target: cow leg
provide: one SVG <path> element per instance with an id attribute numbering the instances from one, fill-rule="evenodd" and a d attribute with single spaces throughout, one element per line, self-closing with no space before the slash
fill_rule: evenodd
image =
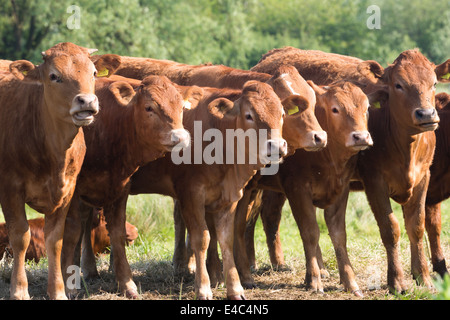
<path id="1" fill-rule="evenodd" d="M 244 292 L 234 260 L 233 248 L 234 234 L 234 216 L 237 204 L 237 201 L 226 209 L 214 214 L 213 215 L 216 232 L 222 253 L 223 263 L 223 272 L 227 289 L 227 298 L 233 300 L 238 300 L 245 299 Z"/>
<path id="2" fill-rule="evenodd" d="M 109 232 L 112 251 L 114 257 L 113 262 L 115 275 L 121 292 L 125 293 L 126 297 L 134 299 L 138 297 L 137 287 L 132 279 L 131 269 L 127 260 L 125 249 L 126 241 L 126 206 L 128 195 L 128 189 L 126 189 L 124 193 L 114 202 L 110 205 L 104 207 L 104 214 L 106 219 L 108 232 Z"/>
<path id="3" fill-rule="evenodd" d="M 246 223 L 248 214 L 252 209 L 254 193 L 259 190 L 253 190 L 245 189 L 243 196 L 239 201 L 236 210 L 234 225 L 234 255 L 237 269 L 239 273 L 242 284 L 244 288 L 254 288 L 255 284 L 251 273 L 251 269 L 246 248 L 245 235 L 247 223 Z"/>
<path id="4" fill-rule="evenodd" d="M 318 252 L 320 232 L 316 218 L 316 210 L 311 201 L 311 196 L 309 191 L 293 187 L 286 188 L 286 194 L 290 204 L 292 212 L 300 231 L 300 233 L 304 247 L 306 260 L 306 274 L 305 281 L 306 285 L 314 291 L 323 292 L 323 286 L 321 280 L 320 268 L 318 264 L 317 252 Z"/>
<path id="5" fill-rule="evenodd" d="M 174 199 L 174 209 L 173 214 L 174 220 L 175 240 L 175 244 L 173 258 L 172 262 L 176 273 L 183 273 L 187 268 L 187 259 L 186 236 L 185 238 L 186 233 L 186 229 L 185 224 L 182 217 L 178 201 Z"/>
<path id="6" fill-rule="evenodd" d="M 204 300 L 212 299 L 212 293 L 210 285 L 210 281 L 206 266 L 206 256 L 210 240 L 210 236 L 205 219 L 205 214 L 204 199 L 201 193 L 194 195 L 188 193 L 186 194 L 179 192 L 187 198 L 179 198 L 181 211 L 184 220 L 189 234 L 191 246 L 194 252 L 196 265 L 195 280 L 195 291 L 197 299 Z"/>
<path id="7" fill-rule="evenodd" d="M 337 260 L 341 282 L 344 286 L 344 289 L 353 293 L 357 296 L 363 297 L 355 278 L 355 275 L 349 259 L 346 245 L 347 237 L 346 239 L 345 216 L 349 192 L 348 186 L 338 198 L 335 203 L 324 210 L 325 219 L 334 248 Z"/>
<path id="8" fill-rule="evenodd" d="M 223 278 L 222 267 L 218 252 L 217 236 L 215 227 L 213 219 L 209 215 L 205 216 L 210 234 L 210 240 L 207 252 L 207 261 L 206 259 L 207 268 L 210 279 L 211 285 L 214 287 L 220 285 L 224 283 Z"/>
<path id="9" fill-rule="evenodd" d="M 13 251 L 13 265 L 10 288 L 10 299 L 25 300 L 31 299 L 28 292 L 28 283 L 25 268 L 25 257 L 27 249 L 29 245 L 31 236 L 23 202 L 20 201 L 13 196 L 7 198 L 1 203 L 8 231 L 9 241 Z"/>
<path id="10" fill-rule="evenodd" d="M 63 277 L 65 284 L 68 277 L 71 273 L 69 273 L 69 267 L 72 265 L 79 265 L 76 252 L 80 237 L 81 233 L 81 224 L 79 212 L 79 198 L 75 193 L 70 204 L 68 212 L 65 221 L 62 250 L 61 253 L 61 261 L 63 273 Z M 77 288 L 70 288 L 67 285 L 66 292 L 69 297 L 76 294 Z"/>
<path id="11" fill-rule="evenodd" d="M 92 242 L 91 237 L 92 229 L 93 215 L 98 213 L 94 208 L 83 203 L 80 203 L 80 216 L 81 214 L 83 232 L 81 240 L 81 269 L 83 273 L 83 277 L 86 279 L 98 278 L 99 276 L 96 265 L 96 261 L 95 254 L 93 250 Z"/>
<path id="12" fill-rule="evenodd" d="M 266 240 L 272 265 L 277 268 L 281 267 L 285 265 L 284 254 L 282 248 L 280 236 L 280 225 L 283 206 L 286 200 L 286 196 L 282 193 L 271 191 L 264 191 L 262 202 L 263 202 L 261 210 L 261 218 L 266 236 Z"/>
<path id="13" fill-rule="evenodd" d="M 387 280 L 389 288 L 391 292 L 402 292 L 406 289 L 404 281 L 403 271 L 399 257 L 399 250 L 400 228 L 397 218 L 395 216 L 391 207 L 388 188 L 383 180 L 382 180 L 377 177 L 370 176 L 366 179 L 364 179 L 364 185 L 367 198 L 378 225 L 380 232 L 381 238 L 387 252 L 388 268 Z"/>
<path id="14" fill-rule="evenodd" d="M 410 241 L 411 257 L 411 272 L 417 283 L 422 284 L 430 288 L 432 287 L 432 283 L 427 264 L 426 257 L 423 246 L 423 236 L 425 229 L 425 204 L 427 188 L 429 180 L 429 172 L 413 190 L 413 193 L 410 199 L 406 204 L 402 206 L 407 233 Z"/>
<path id="15" fill-rule="evenodd" d="M 433 271 L 437 272 L 442 278 L 448 272 L 445 259 L 441 245 L 440 241 L 441 229 L 441 202 L 436 204 L 426 204 L 425 209 L 425 224 L 429 239 L 433 266 Z"/>
<path id="16" fill-rule="evenodd" d="M 61 255 L 63 240 L 66 217 L 70 204 L 70 202 L 66 207 L 56 210 L 54 213 L 45 215 L 45 223 L 44 230 L 46 251 L 48 258 L 48 285 L 47 292 L 51 300 L 52 299 L 63 300 L 67 299 L 65 292 L 64 282 L 61 270 Z"/>
<path id="17" fill-rule="evenodd" d="M 260 210 L 253 210 L 253 207 L 252 210 L 248 219 L 246 223 L 245 234 L 244 233 L 245 240 L 246 254 L 250 268 L 256 269 L 257 268 L 255 248 L 254 238 L 255 226 L 260 214 Z"/>

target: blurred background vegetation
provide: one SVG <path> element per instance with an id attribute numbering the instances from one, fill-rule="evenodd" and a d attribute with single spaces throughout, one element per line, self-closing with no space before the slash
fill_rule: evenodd
<path id="1" fill-rule="evenodd" d="M 125 55 L 168 59 L 190 64 L 197 64 L 209 62 L 247 69 L 256 64 L 262 55 L 272 48 L 290 46 L 306 49 L 316 49 L 355 56 L 365 59 L 374 59 L 385 65 L 392 62 L 401 51 L 417 47 L 434 63 L 440 63 L 449 58 L 450 46 L 450 1 L 446 0 L 268 0 L 122 0 L 115 1 L 103 0 L 61 0 L 57 1 L 35 0 L 0 0 L 0 58 L 13 60 L 18 59 L 27 59 L 37 63 L 41 61 L 40 52 L 59 42 L 68 41 L 87 47 L 96 47 L 102 53 L 110 52 Z M 381 29 L 369 29 L 365 23 L 372 13 L 366 11 L 370 5 L 378 5 L 381 11 Z M 80 7 L 80 28 L 71 30 L 66 25 L 73 13 L 67 10 L 72 4 Z"/>

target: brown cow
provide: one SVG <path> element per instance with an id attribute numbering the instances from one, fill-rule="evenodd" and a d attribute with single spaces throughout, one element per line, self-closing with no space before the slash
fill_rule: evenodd
<path id="1" fill-rule="evenodd" d="M 367 128 L 367 120 L 369 104 L 367 97 L 357 86 L 347 82 L 340 82 L 329 87 L 320 88 L 309 81 L 310 85 L 314 88 L 317 97 L 316 114 L 320 124 L 328 134 L 328 146 L 319 152 L 307 152 L 303 150 L 297 150 L 294 155 L 287 157 L 276 175 L 259 177 L 256 188 L 281 192 L 287 196 L 300 231 L 305 249 L 307 274 L 305 282 L 314 290 L 324 291 L 320 278 L 320 271 L 317 261 L 317 251 L 319 236 L 319 231 L 315 215 L 315 207 L 325 208 L 332 204 L 348 186 L 356 165 L 356 154 L 372 145 L 372 140 Z M 253 286 L 253 280 L 250 273 L 250 265 L 246 254 L 244 237 L 246 221 L 252 217 L 246 217 L 248 204 L 242 199 L 236 214 L 236 221 L 241 215 L 241 221 L 236 223 L 235 236 L 235 252 L 238 268 L 243 282 L 249 286 Z M 360 290 L 354 280 L 348 287 L 353 291 Z"/>
<path id="2" fill-rule="evenodd" d="M 281 64 L 290 65 L 295 67 L 305 79 L 310 80 L 317 84 L 326 85 L 342 80 L 357 83 L 367 93 L 366 87 L 372 87 L 373 84 L 382 84 L 381 77 L 383 73 L 383 68 L 378 62 L 371 60 L 365 61 L 358 58 L 315 50 L 303 50 L 291 47 L 286 47 L 278 49 L 274 49 L 265 54 L 257 64 L 249 70 L 253 71 L 272 74 Z"/>
<path id="3" fill-rule="evenodd" d="M 217 162 L 193 164 L 182 163 L 177 165 L 168 156 L 141 168 L 132 178 L 131 193 L 158 193 L 165 194 L 177 199 L 191 239 L 191 244 L 196 257 L 195 293 L 198 299 L 212 299 L 209 276 L 206 270 L 205 259 L 210 237 L 210 233 L 207 223 L 216 229 L 222 251 L 224 262 L 223 270 L 226 280 L 228 298 L 239 299 L 244 298 L 244 292 L 239 280 L 233 257 L 233 228 L 234 210 L 246 184 L 262 165 L 261 152 L 255 164 L 249 164 L 247 160 L 242 164 L 236 164 L 236 152 L 243 152 L 248 157 L 250 152 L 248 147 L 238 143 L 233 152 L 235 156 L 231 164 Z M 227 129 L 241 129 L 247 133 L 261 129 L 278 129 L 269 133 L 267 140 L 257 137 L 263 156 L 275 152 L 284 155 L 287 151 L 285 140 L 281 138 L 283 111 L 280 101 L 269 85 L 255 81 L 248 81 L 239 97 L 232 94 L 234 102 L 223 97 L 223 90 L 211 94 L 205 93 L 206 97 L 195 110 L 184 112 L 184 126 L 194 134 L 194 121 L 201 121 L 202 131 L 196 133 L 201 135 L 211 128 L 217 128 L 224 136 Z M 195 135 L 192 150 L 204 151 L 210 145 L 201 145 Z M 224 157 L 231 151 L 224 141 L 222 148 L 216 152 L 223 152 Z M 194 161 L 196 154 L 189 156 L 189 160 Z"/>
<path id="4" fill-rule="evenodd" d="M 440 119 L 440 127 L 435 131 L 436 137 L 436 146 L 434 160 L 430 168 L 430 181 L 428 189 L 425 208 L 426 212 L 425 222 L 430 244 L 431 257 L 434 271 L 438 272 L 442 277 L 448 272 L 444 255 L 440 242 L 441 226 L 441 202 L 450 197 L 450 190 L 449 186 L 450 174 L 450 147 L 448 138 L 450 135 L 450 95 L 446 93 L 440 93 L 436 95 L 436 106 Z"/>
<path id="5" fill-rule="evenodd" d="M 205 87 L 212 87 L 241 89 L 246 82 L 250 80 L 257 80 L 262 82 L 266 82 L 271 78 L 271 74 L 266 74 L 244 70 L 236 69 L 227 66 L 207 64 L 199 65 L 189 65 L 176 62 L 175 61 L 122 56 L 122 65 L 116 72 L 116 74 L 126 77 L 138 79 L 142 79 L 149 75 L 162 75 L 166 76 L 172 81 L 180 85 L 190 86 L 195 85 Z M 92 56 L 94 62 L 100 56 Z"/>
<path id="6" fill-rule="evenodd" d="M 374 141 L 374 147 L 359 154 L 357 177 L 362 183 L 380 229 L 381 236 L 388 254 L 388 285 L 392 291 L 403 291 L 405 287 L 403 281 L 403 272 L 398 256 L 399 226 L 390 206 L 389 197 L 402 205 L 406 227 L 410 239 L 412 256 L 411 261 L 411 270 L 415 279 L 429 286 L 431 282 L 422 246 L 425 215 L 425 199 L 429 177 L 429 168 L 433 157 L 435 140 L 433 131 L 438 125 L 439 118 L 434 107 L 435 81 L 447 82 L 445 75 L 448 71 L 450 60 L 438 66 L 433 65 L 417 50 L 409 50 L 400 54 L 393 64 L 385 69 L 381 67 L 369 68 L 367 74 L 369 80 L 363 81 L 361 86 L 365 92 L 383 97 L 381 109 L 371 108 L 369 124 L 369 129 Z M 347 197 L 343 196 L 335 205 L 325 211 L 328 221 L 328 227 L 334 223 L 331 219 L 340 210 L 344 210 Z M 345 228 L 341 227 L 341 231 L 329 234 L 336 239 L 332 241 L 346 257 L 345 241 Z M 338 71 L 333 69 L 328 70 L 326 64 L 322 68 L 318 63 L 316 75 L 330 74 L 338 77 Z M 366 86 L 373 81 L 384 84 L 386 88 Z M 321 84 L 321 78 L 313 79 Z M 337 59 L 333 55 L 328 60 Z M 365 68 L 359 67 L 360 72 Z"/>
<path id="7" fill-rule="evenodd" d="M 190 143 L 190 134 L 183 128 L 182 121 L 184 99 L 189 99 L 196 89 L 201 94 L 202 89 L 197 87 L 187 92 L 185 98 L 165 76 L 150 76 L 145 78 L 135 90 L 130 83 L 113 79 L 100 79 L 96 81 L 96 92 L 102 108 L 95 122 L 84 130 L 87 149 L 86 156 L 78 179 L 74 197 L 67 219 L 64 237 L 64 266 L 72 265 L 75 249 L 81 234 L 81 224 L 76 213 L 80 211 L 83 221 L 92 211 L 79 210 L 79 200 L 93 207 L 103 207 L 114 256 L 114 268 L 120 291 L 133 298 L 139 294 L 131 276 L 131 271 L 127 262 L 123 245 L 125 237 L 125 212 L 120 211 L 126 207 L 130 177 L 138 168 L 170 152 L 174 146 L 185 147 Z M 191 108 L 195 107 L 195 101 L 191 100 Z"/>
<path id="8" fill-rule="evenodd" d="M 25 258 L 27 260 L 32 260 L 38 263 L 42 257 L 46 256 L 44 233 L 45 218 L 37 218 L 28 220 L 31 234 L 30 241 Z M 101 211 L 99 211 L 94 220 L 91 226 L 91 238 L 93 254 L 96 255 L 107 252 L 110 245 L 110 239 L 106 227 L 106 221 Z M 2 223 L 0 226 L 0 261 L 6 251 L 7 255 L 12 254 L 12 253 L 7 232 L 6 224 Z M 135 226 L 127 222 L 126 225 L 126 241 L 128 245 L 131 245 L 138 236 L 137 229 Z"/>
<path id="9" fill-rule="evenodd" d="M 294 67 L 290 66 L 281 66 L 276 70 L 271 78 L 266 83 L 271 85 L 276 94 L 280 97 L 288 113 L 284 118 L 283 129 L 283 138 L 288 142 L 288 154 L 292 154 L 297 149 L 304 149 L 310 151 L 316 151 L 326 146 L 327 136 L 326 132 L 322 130 L 314 114 L 314 107 L 316 103 L 316 97 L 315 93 L 309 84 L 302 78 Z M 185 233 L 186 229 L 179 210 L 174 209 L 175 231 L 175 248 L 173 260 L 174 266 L 177 271 L 185 268 L 187 251 L 191 248 L 185 246 Z M 189 268 L 193 271 L 195 262 L 191 258 L 191 264 Z M 220 90 L 209 88 L 204 90 L 220 92 Z M 226 98 L 233 99 L 228 93 Z M 176 204 L 174 208 L 179 208 Z"/>
<path id="10" fill-rule="evenodd" d="M 299 75 L 297 69 L 290 67 L 281 67 L 267 83 L 271 85 L 280 98 L 282 98 L 286 109 L 290 114 L 284 117 L 283 131 L 283 135 L 290 144 L 289 149 L 306 148 L 310 150 L 316 150 L 326 145 L 326 134 L 320 127 L 314 115 L 315 96 L 314 92 L 308 84 Z M 238 99 L 242 94 L 242 90 L 227 90 L 212 88 L 203 88 L 207 94 L 204 101 L 201 103 L 205 104 L 213 98 L 223 97 L 233 100 Z M 81 262 L 90 272 L 93 276 L 96 274 L 95 260 L 92 254 L 84 253 Z M 185 228 L 180 215 L 179 219 L 175 219 L 176 237 L 176 243 L 184 243 L 184 236 Z M 175 250 L 174 259 L 175 268 L 184 263 L 184 258 L 186 254 L 184 246 L 177 245 Z M 149 193 L 153 188 L 150 186 Z"/>
<path id="11" fill-rule="evenodd" d="M 26 252 L 30 239 L 30 233 L 25 211 L 25 203 L 37 211 L 45 214 L 45 239 L 49 263 L 48 292 L 51 299 L 65 299 L 64 284 L 61 272 L 60 258 L 65 218 L 85 152 L 85 144 L 81 127 L 90 124 L 98 110 L 98 102 L 94 92 L 96 68 L 108 68 L 111 72 L 121 62 L 118 56 L 108 55 L 97 61 L 95 68 L 88 56 L 95 50 L 80 47 L 70 43 L 61 43 L 42 53 L 44 61 L 39 67 L 26 60 L 16 61 L 10 64 L 11 74 L 7 74 L 0 82 L 0 140 L 0 174 L 2 182 L 0 186 L 0 201 L 8 229 L 8 233 L 14 257 L 10 294 L 13 299 L 29 299 L 28 287 L 24 264 Z"/>

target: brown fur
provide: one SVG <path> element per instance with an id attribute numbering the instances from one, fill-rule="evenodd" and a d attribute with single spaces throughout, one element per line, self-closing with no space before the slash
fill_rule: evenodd
<path id="1" fill-rule="evenodd" d="M 243 291 L 234 264 L 232 253 L 232 240 L 233 212 L 237 202 L 242 195 L 242 190 L 251 178 L 261 166 L 260 164 L 252 165 L 248 164 L 238 165 L 220 164 L 204 165 L 174 165 L 167 155 L 166 158 L 154 162 L 140 169 L 132 178 L 131 193 L 160 193 L 172 196 L 179 201 L 180 209 L 192 240 L 192 247 L 196 254 L 197 267 L 195 288 L 198 299 L 211 299 L 210 279 L 206 271 L 205 256 L 210 237 L 210 233 L 217 232 L 224 257 L 224 272 L 227 282 L 227 295 L 231 298 L 243 298 Z M 209 103 L 211 98 L 207 92 L 205 98 L 196 110 L 184 112 L 184 126 L 192 133 L 194 120 L 202 120 L 203 131 L 209 128 L 217 128 L 223 132 L 228 128 L 237 128 L 248 129 L 250 124 L 252 128 L 276 128 L 281 129 L 282 109 L 280 101 L 268 85 L 251 81 L 246 84 L 240 96 L 232 96 L 235 100 L 233 104 L 229 105 L 225 115 L 220 119 L 220 115 L 211 115 L 208 110 L 213 111 L 219 102 L 225 104 L 224 98 L 216 99 Z M 248 111 L 254 115 L 254 124 L 245 121 L 245 115 Z"/>
<path id="2" fill-rule="evenodd" d="M 374 147 L 359 154 L 357 177 L 364 187 L 370 204 L 377 220 L 388 255 L 388 284 L 391 290 L 404 291 L 403 273 L 398 257 L 399 227 L 389 202 L 389 197 L 403 205 L 406 228 L 411 241 L 412 255 L 412 272 L 414 277 L 427 285 L 431 284 L 421 242 L 424 229 L 424 214 L 425 196 L 428 188 L 429 170 L 433 157 L 435 141 L 434 130 L 439 119 L 434 111 L 435 100 L 433 87 L 436 81 L 443 81 L 442 76 L 450 60 L 436 67 L 417 50 L 409 50 L 404 52 L 386 69 L 375 68 L 367 69 L 359 67 L 369 80 L 376 79 L 376 86 L 366 86 L 367 79 L 359 84 L 369 96 L 388 96 L 380 109 L 371 109 L 369 120 L 369 128 L 374 141 Z M 339 69 L 328 68 L 324 65 L 316 64 L 316 74 L 326 73 L 332 77 L 341 77 Z M 340 232 L 330 236 L 340 239 L 335 245 L 345 252 L 345 229 L 341 228 Z M 334 206 L 330 216 L 345 209 L 346 196 Z M 337 66 L 335 55 L 320 53 Z M 421 119 L 415 115 L 417 110 L 427 113 L 426 119 Z M 343 64 L 349 63 L 349 59 L 342 59 Z M 298 71 L 308 80 L 307 76 L 300 70 Z M 341 70 L 345 75 L 348 70 Z M 355 76 L 349 78 L 354 82 Z M 356 78 L 361 77 L 357 73 Z"/>
<path id="3" fill-rule="evenodd" d="M 6 75 L 0 83 L 0 118 L 3 122 L 0 126 L 0 173 L 3 182 L 0 186 L 0 202 L 4 213 L 14 257 L 14 265 L 11 284 L 11 297 L 17 299 L 29 299 L 28 289 L 24 266 L 26 252 L 30 239 L 30 233 L 24 207 L 25 203 L 36 210 L 46 215 L 45 234 L 49 265 L 48 293 L 51 299 L 66 299 L 60 265 L 60 243 L 62 239 L 65 216 L 75 187 L 75 183 L 85 154 L 85 146 L 82 129 L 76 126 L 74 122 L 80 111 L 86 110 L 95 113 L 96 99 L 94 95 L 94 66 L 88 57 L 90 50 L 68 43 L 61 43 L 44 52 L 44 62 L 37 67 L 27 61 L 21 60 L 10 64 L 10 74 Z M 75 99 L 79 94 L 90 98 L 91 102 L 84 104 Z M 61 81 L 56 82 L 51 76 L 57 72 Z M 89 124 L 85 117 L 81 125 Z M 76 114 L 70 114 L 77 107 Z"/>
<path id="4" fill-rule="evenodd" d="M 43 218 L 28 219 L 31 235 L 30 243 L 27 250 L 25 258 L 27 260 L 32 260 L 38 263 L 40 259 L 46 256 L 44 233 L 44 229 L 45 219 Z M 91 236 L 94 255 L 107 252 L 110 245 L 110 240 L 106 226 L 106 222 L 102 213 L 96 215 L 96 219 L 93 223 L 91 228 L 92 230 Z M 2 223 L 0 226 L 0 260 L 4 256 L 6 251 L 6 256 L 12 256 L 12 250 L 9 244 L 9 240 L 7 232 L 6 224 Z M 132 244 L 137 237 L 137 228 L 128 222 L 126 223 L 127 237 L 127 244 Z"/>
<path id="5" fill-rule="evenodd" d="M 436 108 L 438 109 L 440 120 L 440 127 L 435 131 L 436 137 L 436 146 L 434 160 L 430 168 L 430 181 L 428 189 L 425 208 L 426 212 L 426 228 L 430 244 L 431 257 L 434 271 L 438 272 L 442 277 L 448 272 L 440 241 L 441 227 L 441 202 L 450 197 L 450 190 L 449 186 L 450 176 L 450 143 L 449 139 L 450 135 L 450 95 L 446 93 L 440 93 L 436 95 Z"/>
<path id="6" fill-rule="evenodd" d="M 200 65 L 188 65 L 168 60 L 161 60 L 146 58 L 127 57 L 123 56 L 121 65 L 115 74 L 136 79 L 142 79 L 149 75 L 165 75 L 172 81 L 180 85 L 190 86 L 193 85 L 208 87 L 230 88 L 241 89 L 245 83 L 250 80 L 258 80 L 265 83 L 271 76 L 267 74 L 263 74 L 244 70 L 235 69 L 227 66 L 221 65 L 204 64 Z M 96 56 L 93 57 L 95 62 Z"/>
<path id="7" fill-rule="evenodd" d="M 356 155 L 361 148 L 368 148 L 371 144 L 371 139 L 367 129 L 367 114 L 368 102 L 367 98 L 359 88 L 349 83 L 344 82 L 326 89 L 319 88 L 312 84 L 316 91 L 317 99 L 316 114 L 320 124 L 328 132 L 329 140 L 327 147 L 321 151 L 315 152 L 309 152 L 302 150 L 297 150 L 293 156 L 287 157 L 275 176 L 263 176 L 257 182 L 256 188 L 270 190 L 265 192 L 261 208 L 253 206 L 252 213 L 248 213 L 249 202 L 253 197 L 251 189 L 245 191 L 250 194 L 239 203 L 236 215 L 235 242 L 235 254 L 237 254 L 238 268 L 245 284 L 250 287 L 254 285 L 250 272 L 250 264 L 246 252 L 244 240 L 245 226 L 249 220 L 255 220 L 253 216 L 261 210 L 273 213 L 273 202 L 266 202 L 272 191 L 281 192 L 287 196 L 304 242 L 307 265 L 307 284 L 315 290 L 324 291 L 320 278 L 320 269 L 317 263 L 317 251 L 319 230 L 315 218 L 315 207 L 326 208 L 333 204 L 347 188 L 356 165 Z M 264 223 L 265 228 L 276 228 L 277 223 Z M 356 133 L 361 136 L 361 140 L 354 140 L 353 135 Z M 358 291 L 357 283 L 353 281 L 350 285 Z M 267 217 L 277 220 L 273 214 Z"/>
<path id="8" fill-rule="evenodd" d="M 180 130 L 184 133 L 183 139 L 189 139 L 189 135 L 183 128 L 182 122 L 183 108 L 183 97 L 165 76 L 150 76 L 141 81 L 135 92 L 132 87 L 134 80 L 129 83 L 125 81 L 116 82 L 115 79 L 100 79 L 96 81 L 96 91 L 102 108 L 95 122 L 85 130 L 87 153 L 78 180 L 72 205 L 69 211 L 64 238 L 64 255 L 63 264 L 67 266 L 73 264 L 74 251 L 80 238 L 82 222 L 78 221 L 76 212 L 81 211 L 81 218 L 85 221 L 91 213 L 89 210 L 80 210 L 78 198 L 93 207 L 103 207 L 114 253 L 114 267 L 120 290 L 131 297 L 137 296 L 137 287 L 131 279 L 131 271 L 127 262 L 122 244 L 125 237 L 125 210 L 128 195 L 129 179 L 138 168 L 162 156 L 178 143 L 171 140 L 174 133 Z"/>

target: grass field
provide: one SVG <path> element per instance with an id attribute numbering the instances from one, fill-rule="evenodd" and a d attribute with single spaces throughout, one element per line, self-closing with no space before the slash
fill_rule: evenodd
<path id="1" fill-rule="evenodd" d="M 174 236 L 172 212 L 174 203 L 171 198 L 158 195 L 130 196 L 127 209 L 127 220 L 139 228 L 139 237 L 132 246 L 127 247 L 127 254 L 133 273 L 134 279 L 140 291 L 142 299 L 195 299 L 193 275 L 176 275 L 171 264 L 174 245 Z M 245 292 L 247 299 L 361 299 L 342 291 L 333 247 L 327 232 L 322 210 L 318 210 L 317 217 L 321 232 L 320 243 L 325 265 L 331 277 L 324 279 L 325 294 L 312 293 L 306 289 L 303 283 L 305 276 L 305 261 L 303 248 L 297 226 L 286 203 L 284 207 L 281 225 L 281 236 L 287 268 L 281 271 L 276 271 L 271 267 L 261 222 L 257 223 L 255 234 L 257 269 L 253 274 L 258 287 Z M 401 227 L 401 259 L 410 289 L 404 295 L 390 295 L 386 286 L 386 253 L 381 241 L 377 224 L 369 207 L 364 192 L 351 193 L 346 216 L 349 256 L 354 268 L 358 283 L 364 294 L 364 299 L 407 299 L 414 300 L 435 298 L 438 291 L 416 286 L 410 275 L 410 258 L 409 241 L 404 228 L 404 223 L 400 206 L 392 201 L 393 208 Z M 84 284 L 78 299 L 124 299 L 118 295 L 113 274 L 108 271 L 109 255 L 102 255 L 98 260 L 100 279 Z M 30 295 L 35 299 L 46 299 L 47 271 L 47 259 L 42 259 L 38 264 L 27 262 Z M 450 199 L 442 204 L 442 244 L 446 258 L 450 259 Z M 12 261 L 0 261 L 0 299 L 8 299 Z M 219 286 L 213 289 L 214 298 L 221 299 L 226 297 L 225 287 Z M 444 91 L 450 93 L 450 86 L 440 84 L 437 92 Z M 446 297 L 450 300 L 450 280 L 445 288 L 441 288 L 438 282 L 437 287 L 448 292 Z M 27 208 L 28 217 L 33 218 L 41 215 Z M 430 262 L 430 258 L 426 235 L 424 240 Z M 4 221 L 1 214 L 0 221 Z"/>
<path id="2" fill-rule="evenodd" d="M 139 230 L 139 237 L 132 246 L 127 247 L 127 255 L 142 299 L 195 299 L 193 275 L 175 275 L 171 263 L 174 245 L 174 238 L 172 212 L 173 203 L 171 198 L 158 195 L 139 195 L 130 197 L 127 212 L 129 222 L 137 226 Z M 339 283 L 339 277 L 333 247 L 327 232 L 322 210 L 318 210 L 317 217 L 321 232 L 320 244 L 325 264 L 331 277 L 324 279 L 325 294 L 312 293 L 306 289 L 303 283 L 305 275 L 305 264 L 304 253 L 297 227 L 286 202 L 281 223 L 281 238 L 288 268 L 281 271 L 272 270 L 261 224 L 258 220 L 256 231 L 256 253 L 258 267 L 254 274 L 258 288 L 246 291 L 246 298 L 254 299 L 362 299 L 343 291 Z M 410 276 L 410 261 L 409 242 L 403 224 L 401 208 L 393 202 L 394 211 L 402 226 L 401 249 L 401 259 L 410 289 L 405 294 L 396 296 L 389 294 L 386 285 L 386 254 L 380 239 L 378 228 L 366 200 L 364 192 L 351 193 L 347 214 L 348 250 L 357 278 L 358 283 L 364 294 L 364 299 L 431 299 L 437 293 L 415 285 Z M 78 299 L 123 299 L 118 293 L 113 274 L 108 271 L 109 255 L 103 255 L 98 260 L 100 279 L 84 284 Z M 27 267 L 30 295 L 35 299 L 46 299 L 47 260 L 43 259 L 37 264 L 29 261 Z M 443 203 L 442 234 L 442 243 L 447 259 L 450 255 L 450 200 Z M 0 299 L 8 299 L 11 262 L 3 261 L 0 265 Z M 227 296 L 224 286 L 218 286 L 212 290 L 216 299 L 222 299 Z M 39 215 L 29 210 L 29 218 Z"/>

